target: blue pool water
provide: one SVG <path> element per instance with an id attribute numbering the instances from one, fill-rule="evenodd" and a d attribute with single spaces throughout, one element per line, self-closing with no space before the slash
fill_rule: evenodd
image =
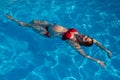
<path id="1" fill-rule="evenodd" d="M 65 1 L 59 0 L 1 0 L 0 5 L 0 61 L 0 80 L 120 80 L 120 25 L 120 1 L 118 0 L 63 0 Z M 107 48 L 112 52 L 113 56 L 111 60 L 107 57 L 106 53 L 94 45 L 90 48 L 82 47 L 85 51 L 87 54 L 102 60 L 106 63 L 107 67 L 108 68 L 103 68 L 99 65 L 94 62 L 90 60 L 85 59 L 81 56 L 71 47 L 66 43 L 61 40 L 62 39 L 56 38 L 49 39 L 41 36 L 30 29 L 28 28 L 23 28 L 18 25 L 15 23 L 5 18 L 5 13 L 9 13 L 16 18 L 23 21 L 28 22 L 29 22 L 34 19 L 41 20 L 45 20 L 49 22 L 59 24 L 68 28 L 74 27 L 75 28 L 82 33 L 91 36 L 99 41 Z"/>

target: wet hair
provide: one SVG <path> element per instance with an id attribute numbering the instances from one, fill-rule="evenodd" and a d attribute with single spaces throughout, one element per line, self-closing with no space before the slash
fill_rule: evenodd
<path id="1" fill-rule="evenodd" d="M 86 37 L 83 35 L 75 35 L 79 44 L 83 46 L 84 46 L 88 47 L 93 45 L 93 40 L 93 38 L 91 38 L 92 41 L 90 42 L 85 42 L 83 41 L 83 37 Z M 90 37 L 89 36 L 89 38 L 90 38 Z"/>
<path id="2" fill-rule="evenodd" d="M 88 47 L 92 46 L 93 44 L 93 39 L 91 37 L 92 41 L 90 42 L 82 42 L 81 46 L 82 45 Z"/>

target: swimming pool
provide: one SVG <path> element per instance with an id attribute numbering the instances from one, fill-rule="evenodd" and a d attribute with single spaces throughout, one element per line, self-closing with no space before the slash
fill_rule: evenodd
<path id="1" fill-rule="evenodd" d="M 59 0 L 6 0 L 2 0 L 0 4 L 0 60 L 0 80 L 120 80 L 120 44 L 120 1 L 118 0 L 73 0 L 67 0 L 63 1 Z M 57 38 L 49 39 L 43 37 L 28 28 L 23 28 L 18 25 L 15 23 L 5 18 L 5 13 L 9 13 L 16 18 L 23 21 L 28 22 L 29 22 L 34 19 L 41 20 L 45 20 L 49 22 L 59 24 L 65 26 L 69 28 L 73 27 L 77 29 L 82 33 L 93 37 L 99 41 L 112 52 L 113 56 L 111 60 L 107 57 L 106 53 L 94 45 L 92 47 L 88 48 L 83 47 L 86 53 L 94 57 L 98 58 L 106 62 L 107 67 L 106 69 L 102 68 L 97 64 L 94 62 L 90 60 L 85 59 L 81 56 L 72 48 L 66 43 L 62 41 L 63 40 Z"/>

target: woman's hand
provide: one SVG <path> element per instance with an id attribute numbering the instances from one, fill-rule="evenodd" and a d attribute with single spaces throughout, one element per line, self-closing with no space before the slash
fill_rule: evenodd
<path id="1" fill-rule="evenodd" d="M 97 63 L 100 64 L 104 69 L 106 66 L 103 61 L 98 60 Z"/>
<path id="2" fill-rule="evenodd" d="M 108 50 L 106 50 L 108 57 L 111 58 L 112 57 L 112 53 Z"/>

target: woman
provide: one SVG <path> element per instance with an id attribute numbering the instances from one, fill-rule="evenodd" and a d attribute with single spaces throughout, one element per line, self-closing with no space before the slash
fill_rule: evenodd
<path id="1" fill-rule="evenodd" d="M 113 57 L 112 56 L 111 52 L 100 44 L 101 43 L 96 40 L 92 38 L 85 35 L 80 34 L 77 30 L 73 28 L 69 29 L 66 28 L 62 26 L 54 24 L 51 24 L 45 21 L 33 20 L 32 22 L 28 23 L 23 22 L 16 19 L 11 16 L 12 15 L 7 14 L 6 17 L 11 20 L 15 22 L 21 26 L 25 27 L 29 27 L 33 29 L 33 30 L 41 35 L 45 36 L 49 38 L 54 37 L 52 36 L 57 36 L 61 38 L 62 40 L 67 42 L 72 46 L 84 57 L 92 60 L 96 62 L 102 66 L 102 67 L 106 67 L 105 66 L 104 62 L 100 60 L 87 55 L 83 50 L 82 48 L 81 50 L 81 46 L 85 46 L 89 47 L 93 45 L 94 44 L 95 44 L 106 52 L 109 58 Z"/>

